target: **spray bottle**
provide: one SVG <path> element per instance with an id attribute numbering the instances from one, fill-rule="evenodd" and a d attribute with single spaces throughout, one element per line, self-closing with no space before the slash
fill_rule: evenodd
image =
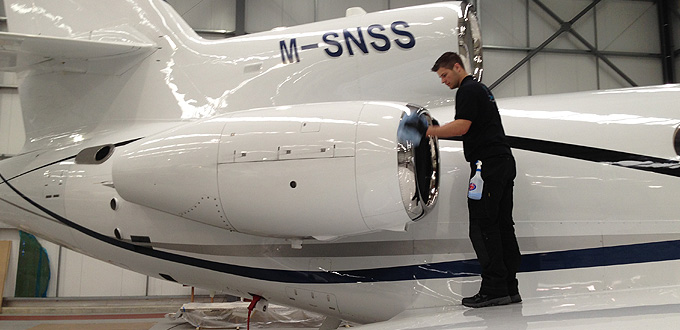
<path id="1" fill-rule="evenodd" d="M 484 182 L 481 176 L 481 170 L 482 162 L 478 160 L 476 164 L 477 168 L 474 176 L 470 179 L 468 195 L 469 198 L 475 200 L 480 200 L 482 196 L 483 186 Z"/>

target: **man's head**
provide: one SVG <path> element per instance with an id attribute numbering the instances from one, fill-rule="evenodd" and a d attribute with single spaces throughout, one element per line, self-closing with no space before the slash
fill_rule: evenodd
<path id="1" fill-rule="evenodd" d="M 446 52 L 438 58 L 431 70 L 437 74 L 441 80 L 442 83 L 447 85 L 451 90 L 459 87 L 462 81 L 468 74 L 465 69 L 463 62 L 458 54 L 451 52 Z"/>

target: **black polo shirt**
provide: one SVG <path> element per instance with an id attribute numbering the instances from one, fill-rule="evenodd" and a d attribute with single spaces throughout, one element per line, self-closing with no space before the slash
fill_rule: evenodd
<path id="1" fill-rule="evenodd" d="M 455 104 L 456 112 L 455 119 L 463 119 L 470 120 L 472 123 L 467 133 L 462 136 L 465 157 L 468 162 L 475 162 L 478 160 L 506 154 L 511 155 L 511 151 L 501 122 L 501 118 L 494 97 L 488 88 L 484 85 L 474 80 L 472 76 L 468 76 L 463 79 L 457 91 Z"/>

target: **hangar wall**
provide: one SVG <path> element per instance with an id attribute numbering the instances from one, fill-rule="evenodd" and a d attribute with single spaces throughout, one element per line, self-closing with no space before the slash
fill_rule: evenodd
<path id="1" fill-rule="evenodd" d="M 483 35 L 485 70 L 483 81 L 491 87 L 498 98 L 612 88 L 629 87 L 631 81 L 640 86 L 663 83 L 659 31 L 658 0 L 602 0 L 592 9 L 584 11 L 593 1 L 587 0 L 476 0 Z M 302 24 L 345 16 L 347 7 L 360 6 L 369 12 L 435 2 L 430 0 L 221 0 L 166 0 L 205 38 L 223 38 L 243 32 L 252 33 L 269 30 L 276 27 Z M 52 273 L 47 295 L 51 297 L 175 295 L 188 294 L 190 289 L 177 284 L 144 276 L 91 258 L 43 240 L 39 240 L 48 251 Z M 18 153 L 25 140 L 16 77 L 11 74 L 1 74 L 0 79 L 0 158 Z M 4 293 L 6 297 L 13 297 L 19 241 L 18 230 L 0 226 L 0 239 L 13 241 L 12 259 Z M 674 64 L 680 67 L 680 15 L 678 11 L 680 1 L 672 1 L 670 21 L 673 30 Z M 562 25 L 553 15 L 567 22 L 582 12 L 583 16 L 572 24 L 574 34 L 566 31 L 556 35 Z M 553 40 L 522 65 L 517 65 L 554 35 Z M 599 58 L 578 36 L 605 56 Z M 6 23 L 0 19 L 0 30 L 6 30 Z M 625 79 L 617 70 L 624 73 Z"/>

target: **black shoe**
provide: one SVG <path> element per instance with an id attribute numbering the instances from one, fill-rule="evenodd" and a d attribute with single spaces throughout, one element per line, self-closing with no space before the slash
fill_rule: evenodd
<path id="1" fill-rule="evenodd" d="M 467 307 L 479 308 L 484 307 L 500 305 L 506 305 L 511 303 L 511 298 L 508 296 L 492 296 L 479 293 L 474 296 L 465 298 L 462 299 L 462 304 Z"/>
<path id="2" fill-rule="evenodd" d="M 519 293 L 512 295 L 510 295 L 511 302 L 509 303 L 518 303 L 522 302 L 522 299 Z"/>

